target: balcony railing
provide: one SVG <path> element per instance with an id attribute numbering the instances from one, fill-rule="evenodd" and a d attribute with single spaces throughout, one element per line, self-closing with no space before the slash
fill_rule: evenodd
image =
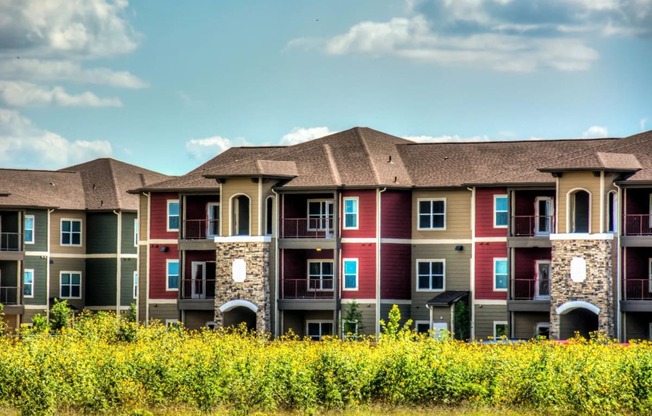
<path id="1" fill-rule="evenodd" d="M 333 221 L 332 217 L 323 217 L 321 218 L 284 218 L 282 221 L 281 238 L 334 238 L 333 227 Z"/>
<path id="2" fill-rule="evenodd" d="M 282 279 L 282 291 L 281 295 L 282 299 L 334 299 L 335 295 L 334 288 L 334 283 L 333 279 Z"/>
<path id="3" fill-rule="evenodd" d="M 514 215 L 512 218 L 511 236 L 524 237 L 545 236 L 550 234 L 554 229 L 555 223 L 555 216 L 520 215 Z"/>
<path id="4" fill-rule="evenodd" d="M 6 286 L 0 286 L 0 302 L 4 305 L 15 305 L 19 304 L 18 287 Z"/>
<path id="5" fill-rule="evenodd" d="M 512 287 L 511 298 L 514 300 L 548 300 L 550 295 L 550 280 L 530 279 L 512 279 Z"/>
<path id="6" fill-rule="evenodd" d="M 2 232 L 0 235 L 0 251 L 23 251 L 23 246 L 22 242 L 23 240 L 23 234 L 14 232 Z"/>
<path id="7" fill-rule="evenodd" d="M 651 220 L 652 214 L 625 214 L 624 236 L 652 236 L 652 222 Z"/>
<path id="8" fill-rule="evenodd" d="M 649 279 L 623 279 L 623 296 L 624 300 L 652 300 L 652 281 Z"/>
<path id="9" fill-rule="evenodd" d="M 218 235 L 219 235 L 219 220 L 195 219 L 187 219 L 183 221 L 184 226 L 183 231 L 183 238 L 192 240 L 205 239 L 210 239 Z"/>
<path id="10" fill-rule="evenodd" d="M 215 295 L 216 279 L 193 279 L 189 278 L 182 280 L 182 286 L 181 299 L 214 299 Z"/>

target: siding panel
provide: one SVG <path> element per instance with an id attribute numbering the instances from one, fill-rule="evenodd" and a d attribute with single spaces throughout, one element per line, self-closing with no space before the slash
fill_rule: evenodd
<path id="1" fill-rule="evenodd" d="M 359 190 L 357 191 L 346 191 L 342 193 L 343 198 L 346 197 L 358 197 L 359 220 L 358 229 L 356 230 L 344 229 L 344 205 L 340 209 L 340 221 L 342 225 L 342 238 L 376 238 L 376 190 Z"/>
<path id="2" fill-rule="evenodd" d="M 410 263 L 412 246 L 408 244 L 383 244 L 381 250 L 381 298 L 386 299 L 410 299 L 412 285 L 411 284 Z"/>
<path id="3" fill-rule="evenodd" d="M 476 188 L 476 221 L 475 225 L 476 229 L 476 237 L 507 237 L 507 228 L 494 228 L 494 195 L 507 195 L 507 190 L 504 188 Z"/>
<path id="4" fill-rule="evenodd" d="M 475 282 L 476 292 L 475 299 L 483 299 L 502 300 L 506 299 L 506 291 L 493 291 L 493 269 L 494 267 L 493 258 L 507 258 L 507 250 L 506 243 L 498 242 L 483 242 L 476 243 Z"/>
<path id="5" fill-rule="evenodd" d="M 376 284 L 376 249 L 375 244 L 342 244 L 342 259 L 358 259 L 358 290 L 346 290 L 342 289 L 342 299 L 352 299 L 356 298 L 363 299 L 375 298 Z M 343 273 L 340 269 L 340 284 L 343 289 Z"/>
<path id="6" fill-rule="evenodd" d="M 411 238 L 411 228 L 412 198 L 410 192 L 393 191 L 389 190 L 381 194 L 382 212 L 382 217 L 381 232 L 383 238 L 407 239 Z"/>

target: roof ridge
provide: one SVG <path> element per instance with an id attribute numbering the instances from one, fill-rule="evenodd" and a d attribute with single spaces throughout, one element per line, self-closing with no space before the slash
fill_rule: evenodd
<path id="1" fill-rule="evenodd" d="M 115 161 L 112 159 L 107 157 L 108 161 L 110 174 L 111 178 L 111 182 L 113 190 L 115 193 L 118 208 L 123 206 L 122 201 L 122 196 L 119 191 L 117 183 L 118 181 L 115 174 L 115 170 L 112 161 Z"/>
<path id="2" fill-rule="evenodd" d="M 380 184 L 380 179 L 378 171 L 371 157 L 371 154 L 365 137 L 361 134 L 360 127 L 354 128 L 355 133 L 362 145 L 366 155 L 367 163 L 369 164 L 370 168 L 373 173 L 376 184 Z"/>
<path id="3" fill-rule="evenodd" d="M 324 143 L 322 146 L 325 152 L 332 179 L 337 185 L 341 185 L 342 183 L 340 174 L 333 156 L 330 144 Z"/>

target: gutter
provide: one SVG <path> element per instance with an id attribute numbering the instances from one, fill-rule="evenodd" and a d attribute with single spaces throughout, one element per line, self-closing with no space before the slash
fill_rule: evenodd
<path id="1" fill-rule="evenodd" d="M 120 315 L 121 297 L 121 280 L 122 276 L 121 265 L 122 235 L 122 213 L 116 210 L 113 210 L 113 214 L 117 215 L 117 231 L 116 254 L 116 316 L 118 319 Z"/>
<path id="2" fill-rule="evenodd" d="M 624 342 L 625 334 L 621 327 L 622 323 L 621 310 L 620 303 L 622 291 L 622 280 L 621 282 L 622 274 L 622 256 L 621 239 L 622 221 L 619 219 L 623 218 L 622 214 L 623 201 L 622 188 L 614 182 L 614 186 L 618 189 L 618 205 L 617 212 L 619 221 L 615 221 L 616 225 L 616 244 L 617 248 L 616 259 L 617 268 L 616 273 L 616 317 L 617 337 L 620 342 Z"/>
<path id="3" fill-rule="evenodd" d="M 47 240 L 46 253 L 47 251 L 46 260 L 46 318 L 49 323 L 50 307 L 50 299 L 51 275 L 50 277 L 51 269 L 50 265 L 51 247 L 51 234 L 50 236 L 52 226 L 51 221 L 51 213 L 54 212 L 54 209 L 49 209 L 47 213 L 47 221 L 48 225 L 47 230 L 47 235 L 46 242 Z"/>
<path id="4" fill-rule="evenodd" d="M 381 231 L 381 218 L 382 212 L 381 203 L 382 201 L 381 194 L 387 190 L 387 186 L 382 189 L 377 189 L 377 201 L 376 230 L 376 296 L 377 302 L 375 322 L 376 328 L 375 327 L 376 339 L 379 339 L 380 334 L 381 304 L 382 306 L 381 297 L 381 240 L 382 236 Z"/>

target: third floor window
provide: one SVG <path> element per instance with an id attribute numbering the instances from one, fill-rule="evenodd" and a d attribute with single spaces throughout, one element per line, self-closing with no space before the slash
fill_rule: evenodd
<path id="1" fill-rule="evenodd" d="M 423 230 L 445 230 L 446 216 L 445 208 L 446 204 L 446 199 L 418 199 L 418 229 Z"/>

